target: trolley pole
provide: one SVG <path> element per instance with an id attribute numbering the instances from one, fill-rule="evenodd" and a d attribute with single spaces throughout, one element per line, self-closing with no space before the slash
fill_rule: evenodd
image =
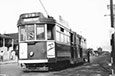
<path id="1" fill-rule="evenodd" d="M 112 45 L 111 51 L 112 49 L 111 54 L 111 58 L 112 70 L 112 75 L 115 75 L 115 32 L 114 32 L 111 37 L 111 47 Z M 110 11 L 111 23 L 111 27 L 115 29 L 114 18 L 114 14 L 115 12 L 113 12 L 113 0 L 110 0 Z"/>

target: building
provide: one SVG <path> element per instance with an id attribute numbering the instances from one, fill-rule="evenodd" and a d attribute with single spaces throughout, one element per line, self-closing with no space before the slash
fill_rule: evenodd
<path id="1" fill-rule="evenodd" d="M 18 33 L 14 33 L 10 34 L 0 34 L 0 56 L 0 60 L 3 60 L 3 61 L 15 59 L 16 56 L 15 53 L 17 54 L 18 52 Z M 1 58 L 2 56 L 4 58 L 2 59 Z"/>

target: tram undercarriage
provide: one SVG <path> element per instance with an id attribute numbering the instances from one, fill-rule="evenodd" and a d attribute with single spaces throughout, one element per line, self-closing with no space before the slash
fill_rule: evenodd
<path id="1" fill-rule="evenodd" d="M 56 70 L 63 69 L 71 65 L 75 65 L 79 63 L 84 63 L 85 62 L 84 59 L 77 59 L 77 61 L 69 60 L 63 60 L 55 62 L 49 63 L 20 63 L 20 65 L 22 68 L 24 72 L 33 71 L 47 71 Z"/>

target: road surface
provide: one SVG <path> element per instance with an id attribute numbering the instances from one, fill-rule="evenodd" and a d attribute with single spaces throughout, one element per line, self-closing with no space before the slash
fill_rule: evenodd
<path id="1" fill-rule="evenodd" d="M 106 64 L 103 64 L 103 60 L 104 62 L 105 63 L 106 61 L 102 59 L 105 59 L 106 56 L 100 56 L 98 57 L 92 57 L 93 61 L 92 59 L 90 64 L 88 63 L 86 63 L 82 65 L 80 64 L 72 66 L 68 66 L 67 68 L 61 69 L 57 71 L 42 72 L 23 72 L 18 64 L 19 63 L 5 64 L 0 65 L 0 74 L 3 74 L 1 75 L 0 76 L 2 76 L 4 73 L 4 76 L 6 75 L 7 76 L 109 76 L 110 70 L 111 69 L 102 65 L 104 65 Z"/>

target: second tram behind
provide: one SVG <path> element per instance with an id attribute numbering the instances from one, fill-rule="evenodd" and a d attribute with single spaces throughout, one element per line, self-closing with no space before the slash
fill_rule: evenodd
<path id="1" fill-rule="evenodd" d="M 59 62 L 66 62 L 66 61 L 72 64 L 73 64 L 84 61 L 84 60 L 88 58 L 86 48 L 86 39 L 84 38 L 80 35 L 73 31 L 65 25 L 60 22 L 56 21 L 53 17 L 45 17 L 42 13 L 38 12 L 33 12 L 35 13 L 29 13 L 21 14 L 19 20 L 18 20 L 19 38 L 19 59 L 18 61 L 22 68 L 30 70 L 33 69 L 38 69 L 41 67 L 45 67 L 45 70 L 47 67 L 47 71 L 52 64 L 56 64 Z"/>

